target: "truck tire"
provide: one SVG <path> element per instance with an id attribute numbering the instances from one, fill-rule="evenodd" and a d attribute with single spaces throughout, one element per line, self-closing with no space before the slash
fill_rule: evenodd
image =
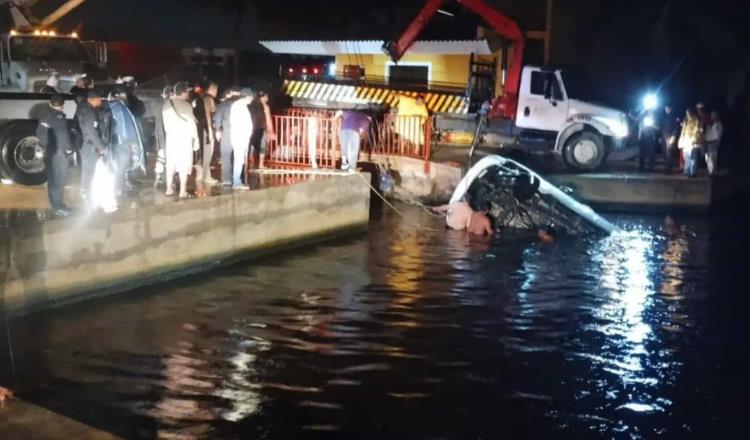
<path id="1" fill-rule="evenodd" d="M 40 185 L 46 182 L 44 147 L 36 136 L 36 129 L 37 123 L 33 121 L 14 121 L 3 128 L 0 137 L 0 163 L 3 176 L 21 185 Z"/>
<path id="2" fill-rule="evenodd" d="M 604 163 L 607 153 L 606 145 L 602 136 L 596 133 L 588 131 L 582 131 L 572 135 L 566 140 L 563 151 L 563 161 L 569 167 L 581 171 L 590 171 L 598 169 Z"/>

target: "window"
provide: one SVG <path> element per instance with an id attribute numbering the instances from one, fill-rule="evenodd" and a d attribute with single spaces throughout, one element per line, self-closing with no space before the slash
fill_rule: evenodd
<path id="1" fill-rule="evenodd" d="M 357 80 L 365 78 L 365 70 L 362 66 L 358 65 L 345 65 L 343 68 L 343 74 L 344 78 Z"/>
<path id="2" fill-rule="evenodd" d="M 560 101 L 563 99 L 561 89 L 556 75 L 552 72 L 533 71 L 531 74 L 531 88 L 530 93 L 536 95 L 545 96 L 549 96 L 555 100 Z"/>
<path id="3" fill-rule="evenodd" d="M 429 66 L 413 65 L 389 65 L 388 76 L 390 86 L 391 85 L 420 85 L 427 86 L 429 82 Z"/>
<path id="4" fill-rule="evenodd" d="M 10 55 L 14 61 L 51 61 L 74 62 L 84 62 L 89 61 L 88 54 L 78 39 L 59 37 L 53 37 L 49 38 L 43 37 L 22 37 L 12 37 L 10 40 Z"/>

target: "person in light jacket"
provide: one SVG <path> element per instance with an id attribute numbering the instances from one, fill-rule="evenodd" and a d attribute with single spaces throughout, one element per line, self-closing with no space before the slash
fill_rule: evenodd
<path id="1" fill-rule="evenodd" d="M 230 137 L 233 150 L 234 159 L 233 170 L 233 188 L 239 190 L 249 190 L 248 186 L 241 181 L 247 159 L 250 141 L 253 131 L 253 126 L 251 114 L 248 107 L 254 98 L 254 91 L 250 88 L 242 88 L 240 97 L 232 104 L 230 111 L 230 124 L 231 128 Z"/>
<path id="2" fill-rule="evenodd" d="M 190 86 L 185 82 L 176 83 L 174 90 L 175 94 L 174 98 L 167 100 L 164 105 L 162 115 L 166 139 L 166 195 L 170 196 L 174 194 L 173 182 L 174 174 L 178 173 L 180 186 L 179 197 L 184 198 L 188 197 L 187 188 L 187 180 L 193 166 L 193 152 L 198 150 L 200 146 L 196 122 L 191 105 L 188 101 Z"/>
<path id="3" fill-rule="evenodd" d="M 231 135 L 230 112 L 232 104 L 240 97 L 241 90 L 238 86 L 233 86 L 226 92 L 224 100 L 216 107 L 216 111 L 213 116 L 213 121 L 215 129 L 215 135 L 220 144 L 221 156 L 221 181 L 222 186 L 227 187 L 232 186 L 232 158 L 233 150 L 231 142 Z"/>
<path id="4" fill-rule="evenodd" d="M 706 129 L 705 135 L 704 136 L 706 149 L 705 158 L 709 175 L 713 177 L 716 173 L 717 169 L 718 152 L 723 134 L 723 125 L 720 119 L 719 113 L 716 111 L 712 111 L 710 116 L 711 120 Z"/>

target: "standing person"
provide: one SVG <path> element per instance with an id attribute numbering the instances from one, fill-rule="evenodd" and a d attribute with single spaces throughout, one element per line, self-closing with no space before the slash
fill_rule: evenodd
<path id="1" fill-rule="evenodd" d="M 241 91 L 239 87 L 233 86 L 226 92 L 224 100 L 217 106 L 213 118 L 216 139 L 220 142 L 221 158 L 221 174 L 222 186 L 227 187 L 232 186 L 232 156 L 233 150 L 231 142 L 231 133 L 230 112 L 232 104 L 239 98 Z"/>
<path id="2" fill-rule="evenodd" d="M 161 93 L 162 102 L 155 100 L 149 100 L 147 101 L 151 107 L 152 114 L 154 115 L 156 148 L 157 150 L 157 156 L 154 168 L 155 176 L 153 187 L 156 188 L 163 180 L 165 172 L 166 162 L 166 138 L 164 130 L 163 113 L 163 106 L 166 102 L 174 97 L 174 88 L 170 86 L 165 86 Z"/>
<path id="3" fill-rule="evenodd" d="M 64 204 L 64 190 L 67 178 L 68 164 L 67 154 L 72 153 L 72 144 L 67 120 L 63 111 L 64 99 L 61 95 L 55 95 L 50 98 L 49 107 L 43 111 L 39 118 L 36 133 L 37 137 L 45 148 L 45 161 L 49 202 L 56 216 L 63 217 L 67 216 L 71 210 Z"/>
<path id="4" fill-rule="evenodd" d="M 212 185 L 219 182 L 211 176 L 211 164 L 213 159 L 215 142 L 215 137 L 213 123 L 213 117 L 216 111 L 216 104 L 215 100 L 218 93 L 218 86 L 215 82 L 210 82 L 204 94 L 198 98 L 203 111 L 197 112 L 201 114 L 202 118 L 199 122 L 199 131 L 201 135 L 202 149 L 203 147 L 202 156 L 203 176 L 201 176 L 204 183 Z"/>
<path id="5" fill-rule="evenodd" d="M 719 113 L 716 111 L 711 111 L 711 121 L 706 130 L 704 138 L 706 146 L 705 159 L 709 175 L 714 176 L 717 171 L 718 150 L 723 134 L 723 125 L 720 119 Z"/>
<path id="6" fill-rule="evenodd" d="M 78 122 L 81 132 L 82 137 L 81 156 L 81 192 L 85 200 L 89 199 L 92 180 L 98 156 L 106 154 L 107 149 L 100 134 L 100 121 L 96 110 L 101 107 L 102 101 L 101 97 L 95 90 L 90 90 L 87 94 L 87 99 L 77 107 L 75 117 Z"/>
<path id="7" fill-rule="evenodd" d="M 665 167 L 666 174 L 671 174 L 674 165 L 677 160 L 678 149 L 677 145 L 677 141 L 679 137 L 679 132 L 680 128 L 679 121 L 673 113 L 671 106 L 666 106 L 662 117 L 661 126 L 661 135 L 665 150 L 666 169 Z"/>
<path id="8" fill-rule="evenodd" d="M 691 109 L 687 109 L 685 119 L 683 123 L 681 135 L 677 146 L 682 150 L 684 161 L 684 174 L 689 177 L 696 177 L 697 173 L 697 158 L 699 154 L 700 146 L 699 142 L 702 136 L 702 126 L 695 112 Z"/>
<path id="9" fill-rule="evenodd" d="M 259 90 L 255 100 L 251 103 L 250 110 L 254 128 L 251 140 L 251 154 L 253 158 L 257 151 L 259 159 L 257 168 L 261 169 L 265 169 L 264 161 L 267 150 L 268 142 L 275 140 L 275 134 L 273 128 L 273 123 L 270 110 L 268 93 Z"/>
<path id="10" fill-rule="evenodd" d="M 127 90 L 121 86 L 116 86 L 108 105 L 114 119 L 113 135 L 111 142 L 112 158 L 116 165 L 116 194 L 119 196 L 131 190 L 132 186 L 129 180 L 129 172 L 138 169 L 145 173 L 145 164 L 142 159 L 143 149 L 142 137 L 139 125 L 135 117 L 127 105 Z"/>
<path id="11" fill-rule="evenodd" d="M 351 110 L 338 112 L 335 118 L 340 119 L 339 141 L 341 146 L 342 163 L 341 170 L 353 171 L 356 170 L 360 147 L 361 137 L 369 128 L 371 118 L 362 112 Z"/>
<path id="12" fill-rule="evenodd" d="M 229 116 L 231 128 L 230 133 L 230 139 L 233 149 L 234 162 L 233 165 L 233 188 L 239 190 L 249 190 L 248 186 L 242 183 L 242 177 L 248 154 L 249 143 L 253 132 L 253 127 L 252 118 L 249 110 L 249 106 L 254 97 L 254 91 L 250 88 L 242 88 L 239 98 L 232 103 Z"/>
<path id="13" fill-rule="evenodd" d="M 175 172 L 179 177 L 179 198 L 188 198 L 187 187 L 187 180 L 193 165 L 193 152 L 198 150 L 200 145 L 197 127 L 197 122 L 194 116 L 192 107 L 188 100 L 191 88 L 187 82 L 178 82 L 174 88 L 175 96 L 165 102 L 162 113 L 166 139 L 165 153 L 166 157 L 166 195 L 171 197 L 174 193 L 173 182 Z"/>
<path id="14" fill-rule="evenodd" d="M 639 135 L 639 171 L 654 171 L 655 159 L 657 151 L 659 129 L 656 125 L 654 114 L 648 111 L 641 120 Z"/>
<path id="15" fill-rule="evenodd" d="M 70 94 L 74 96 L 74 99 L 77 105 L 86 100 L 86 95 L 88 91 L 86 84 L 86 79 L 85 75 L 84 75 L 77 78 L 74 86 L 70 89 Z"/>

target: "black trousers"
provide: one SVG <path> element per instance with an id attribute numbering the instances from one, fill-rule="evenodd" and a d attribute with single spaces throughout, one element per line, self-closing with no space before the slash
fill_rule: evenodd
<path id="1" fill-rule="evenodd" d="M 652 136 L 646 136 L 640 139 L 639 146 L 639 170 L 643 171 L 645 169 L 649 171 L 653 171 L 655 164 L 655 159 L 657 152 L 657 142 Z M 648 160 L 648 164 L 647 169 L 645 166 Z"/>
<path id="2" fill-rule="evenodd" d="M 49 202 L 52 209 L 57 210 L 65 208 L 64 199 L 64 189 L 67 181 L 68 163 L 68 159 L 63 152 L 48 155 L 45 160 Z"/>

